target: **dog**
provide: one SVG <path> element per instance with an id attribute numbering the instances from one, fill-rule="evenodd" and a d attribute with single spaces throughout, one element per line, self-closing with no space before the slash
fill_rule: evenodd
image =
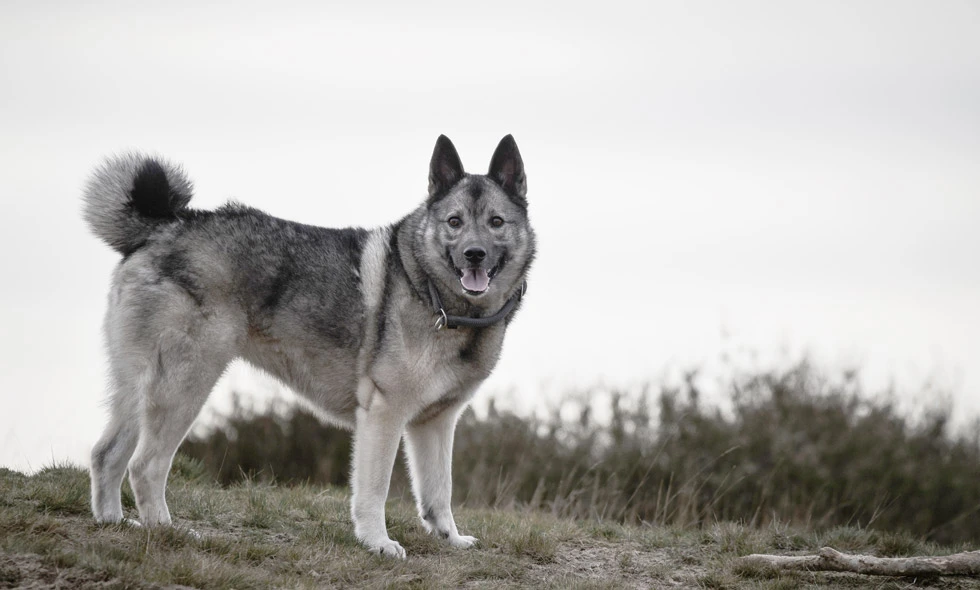
<path id="1" fill-rule="evenodd" d="M 97 522 L 114 523 L 123 520 L 119 489 L 127 468 L 142 526 L 171 525 L 164 489 L 174 454 L 227 365 L 237 357 L 278 378 L 354 434 L 351 514 L 357 539 L 373 553 L 405 559 L 405 549 L 387 534 L 384 509 L 400 439 L 404 440 L 412 487 L 423 526 L 455 547 L 471 547 L 477 539 L 460 534 L 451 511 L 451 457 L 456 421 L 498 360 L 507 327 L 518 311 L 535 251 L 535 235 L 529 223 L 525 168 L 515 140 L 509 134 L 498 143 L 486 175 L 465 173 L 456 148 L 446 136 L 439 136 L 430 161 L 428 195 L 422 204 L 395 224 L 371 230 L 322 228 L 276 218 L 253 208 L 231 202 L 211 212 L 189 208 L 193 188 L 181 168 L 163 159 L 132 153 L 108 159 L 91 177 L 84 193 L 84 216 L 94 233 L 123 256 L 113 275 L 104 325 L 110 369 L 109 424 L 91 452 L 91 507 Z"/>

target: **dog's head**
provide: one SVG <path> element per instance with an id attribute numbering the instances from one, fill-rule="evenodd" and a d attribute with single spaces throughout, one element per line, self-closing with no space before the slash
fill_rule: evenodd
<path id="1" fill-rule="evenodd" d="M 441 135 L 436 142 L 430 165 L 428 199 L 426 203 L 427 217 L 424 234 L 428 266 L 440 283 L 474 303 L 497 301 L 513 294 L 526 272 L 534 255 L 534 235 L 528 221 L 524 165 L 516 143 L 510 134 L 502 139 L 493 155 L 486 175 L 466 174 L 456 149 L 447 137 Z"/>

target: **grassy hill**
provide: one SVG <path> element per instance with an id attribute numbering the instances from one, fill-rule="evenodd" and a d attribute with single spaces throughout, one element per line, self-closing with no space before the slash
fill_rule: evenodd
<path id="1" fill-rule="evenodd" d="M 50 467 L 30 476 L 0 468 L 0 588 L 36 587 L 87 588 L 265 588 L 396 587 L 427 588 L 489 587 L 586 588 L 796 588 L 802 586 L 820 588 L 909 588 L 910 580 L 871 579 L 853 575 L 821 573 L 788 574 L 738 568 L 736 557 L 757 552 L 798 553 L 829 545 L 842 550 L 886 555 L 939 554 L 963 550 L 965 546 L 943 547 L 899 533 L 884 533 L 841 526 L 818 532 L 771 523 L 759 529 L 723 522 L 684 527 L 634 526 L 552 516 L 541 511 L 458 508 L 456 517 L 463 531 L 481 539 L 477 548 L 455 551 L 423 532 L 410 503 L 395 499 L 388 503 L 389 533 L 406 547 L 409 557 L 405 562 L 370 556 L 354 539 L 348 511 L 349 492 L 345 488 L 302 485 L 282 486 L 247 481 L 224 487 L 215 484 L 200 462 L 178 455 L 167 496 L 179 528 L 149 530 L 121 525 L 97 526 L 88 515 L 88 472 L 73 466 Z M 977 579 L 916 580 L 918 587 L 980 588 Z M 123 497 L 128 514 L 136 516 L 128 486 Z"/>
<path id="2" fill-rule="evenodd" d="M 569 394 L 551 416 L 535 417 L 491 409 L 483 419 L 467 411 L 456 430 L 453 458 L 453 499 L 470 507 L 535 509 L 569 519 L 698 528 L 718 522 L 742 522 L 757 528 L 791 525 L 820 531 L 848 525 L 910 535 L 944 545 L 967 543 L 980 547 L 980 422 L 955 428 L 953 408 L 942 403 L 942 393 L 928 389 L 901 393 L 901 398 L 922 400 L 924 408 L 910 415 L 898 409 L 895 392 L 865 392 L 854 373 L 838 375 L 815 369 L 805 362 L 784 371 L 752 372 L 732 377 L 726 409 L 703 402 L 695 377 L 678 387 L 649 385 L 643 392 L 594 389 Z M 186 441 L 180 451 L 201 460 L 212 477 L 226 486 L 249 479 L 288 485 L 307 483 L 348 485 L 351 434 L 320 423 L 313 415 L 287 409 L 258 415 L 240 408 L 206 435 Z M 391 496 L 411 499 L 403 466 L 394 471 Z M 602 409 L 609 419 L 595 418 Z"/>

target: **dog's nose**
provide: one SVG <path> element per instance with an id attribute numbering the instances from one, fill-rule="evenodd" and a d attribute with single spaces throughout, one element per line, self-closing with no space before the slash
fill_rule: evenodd
<path id="1" fill-rule="evenodd" d="M 469 262 L 473 262 L 477 263 L 482 261 L 486 256 L 486 252 L 483 248 L 477 247 L 468 247 L 464 252 L 464 256 Z"/>

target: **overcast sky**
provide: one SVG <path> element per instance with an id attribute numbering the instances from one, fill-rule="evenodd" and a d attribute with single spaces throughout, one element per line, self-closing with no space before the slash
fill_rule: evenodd
<path id="1" fill-rule="evenodd" d="M 0 5 L 0 195 L 5 208 L 0 243 L 0 326 L 0 464 L 25 469 L 66 458 L 83 463 L 105 420 L 101 406 L 105 367 L 100 328 L 110 276 L 119 257 L 89 234 L 80 217 L 80 191 L 90 170 L 107 154 L 133 147 L 182 162 L 196 185 L 195 207 L 212 208 L 231 197 L 285 218 L 328 226 L 374 226 L 394 221 L 424 199 L 431 148 L 440 132 L 452 137 L 468 170 L 484 173 L 499 137 L 513 132 L 526 162 L 531 214 L 541 245 L 526 304 L 509 335 L 500 367 L 477 399 L 516 387 L 520 404 L 532 409 L 560 389 L 600 383 L 632 385 L 696 366 L 722 372 L 724 354 L 741 367 L 765 366 L 808 354 L 828 368 L 863 366 L 869 382 L 916 393 L 928 381 L 951 391 L 963 412 L 980 412 L 980 4 L 973 2 L 604 2 L 548 4 L 374 3 L 336 9 L 327 3 L 231 3 L 219 9 L 183 1 L 150 4 L 6 1 Z M 261 391 L 268 383 L 236 370 L 234 387 Z"/>

